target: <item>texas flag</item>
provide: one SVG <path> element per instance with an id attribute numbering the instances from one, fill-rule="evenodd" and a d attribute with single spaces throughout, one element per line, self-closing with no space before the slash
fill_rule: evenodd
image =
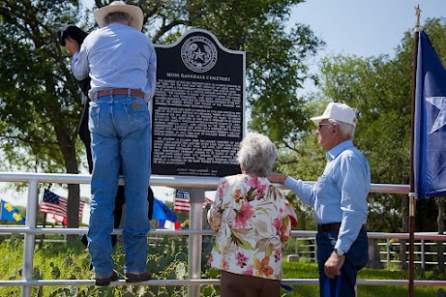
<path id="1" fill-rule="evenodd" d="M 446 70 L 443 66 L 440 59 L 432 46 L 428 37 L 422 30 L 419 34 L 419 38 L 417 62 L 415 108 L 414 131 L 414 152 L 413 156 L 414 174 L 414 184 L 417 197 L 422 199 L 437 196 L 442 196 L 446 195 Z"/>

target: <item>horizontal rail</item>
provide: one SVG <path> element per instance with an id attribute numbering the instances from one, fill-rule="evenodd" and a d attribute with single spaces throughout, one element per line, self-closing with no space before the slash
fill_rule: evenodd
<path id="1" fill-rule="evenodd" d="M 14 227 L 0 227 L 0 234 L 11 234 L 15 233 L 24 234 L 32 234 L 36 235 L 47 234 L 74 235 L 80 235 L 87 234 L 88 230 L 87 228 L 44 228 Z M 172 230 L 157 229 L 149 231 L 148 235 L 182 236 L 198 234 L 209 236 L 216 234 L 211 230 L 195 230 L 191 229 L 187 230 Z M 399 233 L 377 232 L 368 232 L 368 237 L 374 239 L 384 239 L 388 238 L 403 239 L 409 239 L 409 233 Z M 446 235 L 434 234 L 423 232 L 419 233 L 415 233 L 415 239 L 419 240 L 446 241 Z M 317 231 L 298 230 L 300 231 L 291 231 L 291 237 L 310 238 L 315 238 Z M 122 229 L 114 229 L 113 234 L 122 234 Z"/>
<path id="2" fill-rule="evenodd" d="M 358 279 L 357 284 L 362 285 L 369 286 L 373 286 L 394 285 L 408 285 L 408 281 L 407 279 L 401 280 L 389 280 L 367 279 Z M 446 280 L 414 280 L 414 284 L 417 286 L 446 286 Z"/>
<path id="3" fill-rule="evenodd" d="M 91 180 L 91 176 L 86 174 L 66 174 L 44 173 L 9 172 L 0 172 L 0 182 L 24 182 L 33 181 L 49 183 L 72 184 L 90 184 Z M 220 178 L 216 177 L 177 176 L 169 176 L 151 175 L 150 180 L 150 184 L 153 186 L 163 186 L 175 188 L 200 189 L 211 190 L 216 189 L 220 181 Z M 120 184 L 125 184 L 122 176 L 120 179 Z"/>
<path id="4" fill-rule="evenodd" d="M 0 172 L 0 182 L 21 182 L 34 181 L 50 183 L 73 184 L 89 184 L 91 180 L 91 176 L 86 174 L 66 174 L 44 173 L 11 172 L 10 172 Z M 201 189 L 210 190 L 216 189 L 221 179 L 217 177 L 178 176 L 169 176 L 151 175 L 150 182 L 152 186 L 163 186 L 175 188 Z M 409 185 L 387 184 L 371 184 L 371 192 L 378 193 L 408 194 L 409 190 Z M 121 177 L 120 184 L 125 183 Z"/>
<path id="5" fill-rule="evenodd" d="M 409 233 L 400 233 L 378 232 L 367 232 L 369 239 L 385 239 L 389 238 L 398 239 L 409 239 Z M 442 235 L 434 233 L 423 232 L 415 233 L 415 239 L 418 240 L 446 241 L 446 235 Z M 291 231 L 291 237 L 297 237 L 314 238 L 318 232 L 312 231 L 298 230 L 300 231 Z"/>
<path id="6" fill-rule="evenodd" d="M 408 240 L 409 238 L 409 233 L 399 233 L 379 232 L 368 232 L 368 237 L 372 239 L 383 239 L 387 238 L 400 239 Z M 418 240 L 424 240 L 441 241 L 445 241 L 446 239 L 446 235 L 434 234 L 433 233 L 419 232 L 420 233 L 415 233 L 415 239 Z"/>
<path id="7" fill-rule="evenodd" d="M 0 286 L 26 286 L 30 287 L 47 286 L 95 286 L 95 280 L 70 280 L 72 279 L 64 280 L 59 279 L 57 280 L 36 280 L 28 281 L 22 280 L 4 281 L 0 281 Z M 161 286 L 179 286 L 204 285 L 212 285 L 219 284 L 219 279 L 193 279 L 175 280 L 164 279 L 160 280 L 153 280 L 137 283 L 142 285 Z M 109 286 L 116 286 L 129 285 L 123 280 L 117 280 L 119 281 L 112 282 Z"/>
<path id="8" fill-rule="evenodd" d="M 74 235 L 80 235 L 87 234 L 88 230 L 87 228 L 39 228 L 17 227 L 0 227 L 0 235 L 5 234 L 11 234 L 15 233 L 24 234 L 32 234 L 36 235 L 47 234 Z M 209 236 L 215 233 L 211 230 L 194 230 L 190 229 L 186 230 L 171 230 L 157 229 L 149 231 L 148 236 L 156 235 L 173 236 L 185 236 L 199 234 Z M 118 235 L 122 234 L 122 229 L 114 229 L 112 233 Z"/>
<path id="9" fill-rule="evenodd" d="M 406 184 L 373 184 L 372 182 L 370 192 L 377 193 L 383 193 L 398 194 L 402 194 L 406 195 L 408 194 L 410 190 L 410 186 Z"/>
<path id="10" fill-rule="evenodd" d="M 420 255 L 435 256 L 439 254 L 436 252 L 428 252 L 418 251 L 414 251 L 414 254 L 416 255 Z M 380 255 L 384 255 L 388 254 L 388 252 L 386 251 L 380 251 L 379 253 Z M 401 253 L 397 252 L 391 251 L 389 252 L 390 254 L 394 255 L 398 255 Z M 407 255 L 410 253 L 406 251 L 405 254 Z M 446 255 L 446 252 L 443 252 L 443 255 Z"/>
<path id="11" fill-rule="evenodd" d="M 23 286 L 27 287 L 50 286 L 92 286 L 95 284 L 95 280 L 63 280 L 60 279 L 56 280 L 38 280 L 26 281 L 22 280 L 0 281 L 0 287 L 11 286 Z M 181 280 L 163 279 L 161 280 L 152 280 L 138 283 L 142 285 L 155 286 L 181 286 L 204 285 L 220 285 L 220 279 L 187 279 Z M 368 279 L 358 279 L 356 284 L 368 286 L 407 285 L 409 281 L 405 279 L 401 280 L 390 280 Z M 308 284 L 318 285 L 319 281 L 318 279 L 303 279 L 298 278 L 296 279 L 287 279 L 281 280 L 281 282 L 289 285 Z M 414 282 L 416 286 L 446 286 L 446 280 L 415 280 Z M 123 279 L 110 283 L 110 286 L 120 286 L 128 284 Z"/>
<path id="12" fill-rule="evenodd" d="M 422 241 L 418 242 L 415 242 L 414 245 L 417 246 L 423 246 L 429 247 L 434 246 L 434 247 L 438 245 L 438 243 L 428 241 L 423 242 Z M 393 242 L 388 244 L 385 242 L 381 242 L 376 245 L 381 246 L 385 246 L 383 247 L 389 246 L 396 247 L 402 245 L 400 242 Z M 444 243 L 442 244 L 446 246 L 446 242 L 442 242 Z M 408 244 L 410 243 L 405 243 L 406 246 L 410 245 Z M 443 236 L 445 235 L 441 235 L 439 236 Z M 303 240 L 305 240 L 304 238 Z"/>
<path id="13" fill-rule="evenodd" d="M 438 265 L 438 262 L 426 261 L 415 261 L 412 263 L 416 264 L 433 265 Z M 382 259 L 384 260 L 380 260 L 380 263 L 400 263 L 403 261 L 399 260 L 389 260 Z M 405 263 L 408 263 L 409 261 L 410 260 L 406 260 Z"/>

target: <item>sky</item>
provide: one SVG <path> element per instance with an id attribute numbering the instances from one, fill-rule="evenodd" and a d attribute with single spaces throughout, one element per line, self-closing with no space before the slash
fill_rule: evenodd
<path id="1" fill-rule="evenodd" d="M 420 4 L 421 14 L 420 22 L 421 26 L 427 18 L 440 17 L 446 17 L 446 0 L 325 0 L 307 0 L 294 8 L 291 15 L 290 23 L 297 22 L 309 25 L 317 37 L 321 38 L 326 44 L 325 48 L 319 53 L 316 63 L 323 56 L 341 54 L 345 55 L 370 56 L 376 56 L 384 54 L 392 56 L 396 48 L 399 44 L 405 32 L 413 29 L 416 23 L 415 10 L 416 5 Z"/>
<path id="2" fill-rule="evenodd" d="M 399 44 L 405 32 L 414 28 L 416 19 L 414 7 L 419 3 L 421 10 L 421 25 L 426 18 L 439 17 L 446 17 L 446 0 L 321 0 L 308 0 L 293 8 L 290 20 L 290 25 L 296 22 L 309 25 L 317 37 L 323 40 L 326 44 L 323 50 L 319 51 L 318 55 L 308 61 L 311 70 L 317 72 L 319 62 L 323 57 L 340 54 L 347 55 L 368 56 L 387 55 L 392 56 L 396 48 Z M 10 201 L 19 205 L 26 205 L 26 193 L 14 193 L 4 185 L 0 185 L 0 198 Z M 88 196 L 89 189 L 82 186 L 82 196 Z M 94 2 L 90 0 L 85 0 L 84 3 L 90 8 Z M 314 91 L 313 86 L 306 84 L 307 91 Z M 64 195 L 65 190 L 59 189 L 57 194 Z M 157 195 L 165 195 L 162 191 Z"/>
<path id="3" fill-rule="evenodd" d="M 307 0 L 293 8 L 289 23 L 290 27 L 293 23 L 300 23 L 309 25 L 315 35 L 326 43 L 316 56 L 308 59 L 308 65 L 311 73 L 319 73 L 320 62 L 323 58 L 338 55 L 352 55 L 366 57 L 385 55 L 393 57 L 396 49 L 400 44 L 405 32 L 413 30 L 416 24 L 415 7 L 419 4 L 421 11 L 420 23 L 422 26 L 427 18 L 446 18 L 446 0 Z M 305 81 L 304 89 L 297 92 L 302 95 L 318 91 L 312 81 Z"/>

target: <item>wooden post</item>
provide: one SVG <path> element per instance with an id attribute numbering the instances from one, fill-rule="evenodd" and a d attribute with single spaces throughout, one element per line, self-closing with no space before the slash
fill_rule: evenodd
<path id="1" fill-rule="evenodd" d="M 414 280 L 415 276 L 414 265 L 414 255 L 415 257 L 414 248 L 414 242 L 415 222 L 416 200 L 415 195 L 411 195 L 414 193 L 409 193 L 409 249 L 409 267 L 408 276 L 409 280 L 408 289 L 408 297 L 414 297 Z"/>
<path id="2" fill-rule="evenodd" d="M 419 5 L 415 9 L 416 20 L 414 48 L 413 53 L 413 66 L 412 93 L 412 110 L 410 144 L 410 182 L 409 205 L 409 216 L 408 220 L 409 228 L 409 264 L 408 297 L 414 297 L 414 241 L 415 223 L 416 197 L 414 182 L 414 166 L 413 162 L 414 156 L 414 137 L 415 113 L 416 85 L 417 63 L 418 49 L 420 26 L 420 19 L 421 11 Z"/>

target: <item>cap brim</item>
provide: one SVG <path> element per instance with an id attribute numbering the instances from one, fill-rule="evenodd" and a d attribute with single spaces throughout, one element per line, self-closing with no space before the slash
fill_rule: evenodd
<path id="1" fill-rule="evenodd" d="M 328 119 L 327 117 L 323 116 L 316 116 L 318 117 L 314 117 L 310 118 L 312 122 L 313 121 L 316 125 L 318 125 L 320 121 Z"/>
<path id="2" fill-rule="evenodd" d="M 319 124 L 322 120 L 326 120 L 330 119 L 330 118 L 322 116 L 317 116 L 319 117 L 314 117 L 310 118 L 316 125 L 320 125 Z M 356 122 L 351 123 L 339 120 L 333 120 L 335 121 L 356 127 Z"/>

